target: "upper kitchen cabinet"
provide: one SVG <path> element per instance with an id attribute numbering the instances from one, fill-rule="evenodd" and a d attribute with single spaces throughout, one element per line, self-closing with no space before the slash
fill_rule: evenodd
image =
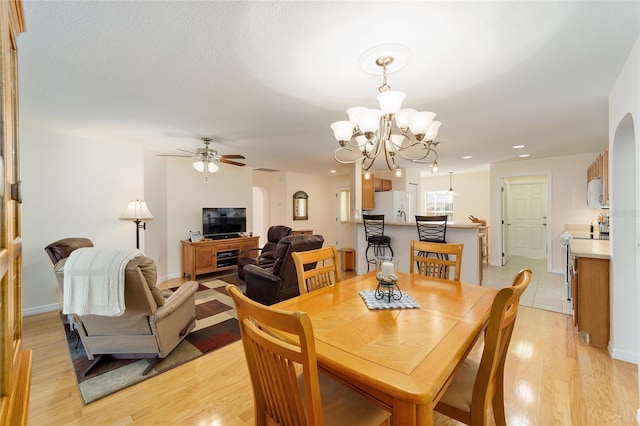
<path id="1" fill-rule="evenodd" d="M 390 191 L 392 190 L 392 181 L 388 179 L 383 179 L 377 178 L 375 179 L 374 180 L 374 188 L 375 192 Z"/>
<path id="2" fill-rule="evenodd" d="M 605 148 L 588 168 L 587 173 L 587 180 L 588 190 L 587 199 L 589 207 L 596 208 L 608 208 L 609 204 L 609 184 L 608 177 L 609 173 L 608 166 L 608 148 Z"/>
<path id="3" fill-rule="evenodd" d="M 362 179 L 362 210 L 373 210 L 375 207 L 374 187 L 374 183 L 375 179 L 373 174 L 371 174 L 369 179 L 365 178 L 363 174 Z"/>

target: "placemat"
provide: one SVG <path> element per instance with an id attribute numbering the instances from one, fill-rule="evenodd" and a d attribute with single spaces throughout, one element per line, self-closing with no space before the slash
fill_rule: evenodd
<path id="1" fill-rule="evenodd" d="M 403 297 L 399 300 L 392 299 L 390 302 L 387 298 L 381 299 L 376 299 L 375 295 L 375 291 L 363 291 L 358 292 L 369 309 L 374 310 L 397 309 L 419 309 L 421 306 L 406 293 L 401 291 Z"/>

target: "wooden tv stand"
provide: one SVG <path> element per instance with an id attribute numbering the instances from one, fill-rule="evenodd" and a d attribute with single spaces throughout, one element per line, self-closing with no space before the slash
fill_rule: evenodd
<path id="1" fill-rule="evenodd" d="M 237 262 L 240 252 L 252 248 L 258 248 L 259 236 L 245 237 L 211 240 L 204 240 L 196 242 L 192 242 L 185 240 L 181 241 L 182 245 L 182 269 L 183 275 L 188 275 L 194 281 L 197 275 L 231 269 L 237 266 Z M 243 254 L 239 257 L 245 257 Z"/>

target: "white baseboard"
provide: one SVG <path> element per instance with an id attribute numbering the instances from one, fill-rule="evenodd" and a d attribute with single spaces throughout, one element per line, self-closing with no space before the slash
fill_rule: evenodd
<path id="1" fill-rule="evenodd" d="M 62 303 L 56 303 L 54 304 L 50 304 L 31 308 L 23 309 L 22 313 L 23 317 L 26 317 L 48 312 L 57 311 L 62 311 Z"/>
<path id="2" fill-rule="evenodd" d="M 615 359 L 635 364 L 638 365 L 638 353 L 616 349 L 611 347 L 611 345 L 609 342 L 608 350 L 612 358 Z"/>
<path id="3" fill-rule="evenodd" d="M 639 425 L 640 425 L 640 409 L 637 410 L 636 420 Z"/>

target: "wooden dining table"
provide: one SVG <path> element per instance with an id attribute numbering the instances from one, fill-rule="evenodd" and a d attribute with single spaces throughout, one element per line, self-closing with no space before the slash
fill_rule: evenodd
<path id="1" fill-rule="evenodd" d="M 313 325 L 318 363 L 321 370 L 365 395 L 392 412 L 393 423 L 399 425 L 431 425 L 433 421 L 433 408 L 487 324 L 491 306 L 497 291 L 490 288 L 441 280 L 405 273 L 398 273 L 398 288 L 419 304 L 420 308 L 372 310 L 368 308 L 359 292 L 375 290 L 378 284 L 374 271 L 345 280 L 334 286 L 324 288 L 275 304 L 274 308 L 290 311 L 305 311 L 310 317 Z"/>

